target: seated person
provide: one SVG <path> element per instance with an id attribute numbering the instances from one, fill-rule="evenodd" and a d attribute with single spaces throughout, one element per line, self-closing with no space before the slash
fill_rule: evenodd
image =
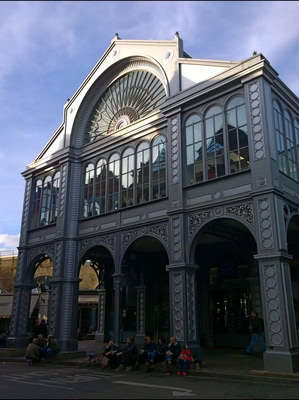
<path id="1" fill-rule="evenodd" d="M 155 342 L 152 339 L 150 335 L 146 335 L 148 336 L 145 336 L 145 340 L 143 348 L 139 350 L 138 358 L 138 362 L 145 362 L 146 360 L 147 365 L 154 362 L 154 360 L 156 357 L 157 351 Z"/>
<path id="2" fill-rule="evenodd" d="M 108 358 L 110 367 L 113 367 L 117 365 L 117 358 L 116 354 L 118 351 L 118 347 L 115 343 L 114 340 L 110 340 L 107 345 L 104 349 L 103 354 L 104 357 Z M 104 366 L 102 362 L 102 367 L 105 368 L 109 365 L 108 364 Z"/>
<path id="3" fill-rule="evenodd" d="M 31 366 L 35 365 L 33 364 L 40 361 L 40 355 L 39 348 L 37 344 L 37 339 L 35 338 L 27 347 L 25 357 L 28 362 L 29 360 L 29 365 Z"/>
<path id="4" fill-rule="evenodd" d="M 128 338 L 127 340 L 127 344 L 124 348 L 119 350 L 116 354 L 118 363 L 120 363 L 120 366 L 115 370 L 118 371 L 122 371 L 126 365 L 126 372 L 127 372 L 131 371 L 137 360 L 138 356 L 138 349 L 136 345 L 135 346 L 134 338 Z"/>
<path id="5" fill-rule="evenodd" d="M 159 337 L 158 342 L 157 351 L 157 355 L 155 361 L 157 362 L 161 362 L 165 360 L 166 351 L 168 350 L 168 345 L 166 344 L 166 340 L 163 336 Z"/>
<path id="6" fill-rule="evenodd" d="M 186 376 L 187 374 L 187 370 L 189 366 L 189 365 L 192 361 L 192 357 L 191 352 L 186 346 L 187 345 L 183 345 L 179 356 L 177 360 L 177 367 L 178 371 L 177 373 L 178 377 L 180 375 Z"/>
<path id="7" fill-rule="evenodd" d="M 46 345 L 46 340 L 43 335 L 44 334 L 39 334 L 37 338 L 37 342 L 36 343 L 39 348 L 39 350 L 41 358 L 46 358 L 46 354 L 47 350 Z"/>
<path id="8" fill-rule="evenodd" d="M 59 350 L 57 343 L 57 342 L 54 336 L 50 335 L 49 334 L 46 348 L 46 359 L 52 359 L 58 354 Z"/>
<path id="9" fill-rule="evenodd" d="M 178 357 L 179 357 L 181 350 L 181 345 L 178 343 L 177 342 L 175 337 L 171 337 L 170 340 L 170 342 L 168 346 L 168 350 L 166 352 L 164 365 L 165 369 L 164 369 L 163 373 L 168 374 L 170 373 L 170 370 L 172 363 L 176 363 Z"/>

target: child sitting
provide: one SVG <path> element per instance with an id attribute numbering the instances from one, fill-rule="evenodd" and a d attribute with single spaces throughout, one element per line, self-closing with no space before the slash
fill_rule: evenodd
<path id="1" fill-rule="evenodd" d="M 189 365 L 192 361 L 192 357 L 191 352 L 186 346 L 187 345 L 183 345 L 179 356 L 177 360 L 177 368 L 178 370 L 177 375 L 180 376 L 180 375 L 185 376 L 187 375 L 187 370 L 189 366 Z"/>

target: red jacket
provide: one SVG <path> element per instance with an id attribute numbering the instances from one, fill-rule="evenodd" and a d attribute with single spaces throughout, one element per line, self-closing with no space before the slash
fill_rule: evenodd
<path id="1" fill-rule="evenodd" d="M 179 357 L 180 359 L 187 360 L 191 362 L 192 361 L 192 357 L 191 352 L 189 349 L 184 349 L 186 350 L 182 350 Z"/>

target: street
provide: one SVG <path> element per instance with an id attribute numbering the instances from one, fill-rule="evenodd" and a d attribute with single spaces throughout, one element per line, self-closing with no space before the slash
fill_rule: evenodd
<path id="1" fill-rule="evenodd" d="M 164 375 L 159 371 L 146 374 L 142 372 L 118 373 L 112 370 L 100 370 L 93 368 L 87 368 L 79 369 L 75 367 L 50 365 L 44 365 L 32 367 L 19 363 L 0 363 L 0 399 L 49 399 L 115 399 L 137 399 L 141 398 L 148 399 L 183 399 L 187 398 L 200 399 L 294 399 L 298 398 L 298 386 L 287 384 L 280 384 L 260 382 L 246 382 L 234 380 L 229 380 L 190 376 L 182 377 Z"/>

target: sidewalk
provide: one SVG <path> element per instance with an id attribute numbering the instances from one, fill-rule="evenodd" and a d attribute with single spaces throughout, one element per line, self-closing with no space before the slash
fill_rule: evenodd
<path id="1" fill-rule="evenodd" d="M 250 381 L 260 381 L 272 383 L 283 383 L 299 385 L 299 373 L 292 374 L 264 371 L 263 366 L 263 358 L 261 353 L 255 353 L 248 355 L 241 349 L 219 349 L 204 349 L 204 360 L 203 365 L 199 370 L 191 368 L 189 374 L 191 376 L 206 377 L 224 379 L 234 379 Z M 93 340 L 79 341 L 78 349 L 78 353 L 74 352 L 72 354 L 68 353 L 60 353 L 57 359 L 53 365 L 57 364 L 71 366 L 75 366 L 81 361 L 87 358 L 88 352 L 93 351 L 97 354 L 103 352 L 103 345 L 100 345 Z M 0 362 L 18 362 L 25 363 L 25 357 L 1 357 L 0 353 Z M 155 369 L 156 373 L 163 370 L 158 365 Z"/>

